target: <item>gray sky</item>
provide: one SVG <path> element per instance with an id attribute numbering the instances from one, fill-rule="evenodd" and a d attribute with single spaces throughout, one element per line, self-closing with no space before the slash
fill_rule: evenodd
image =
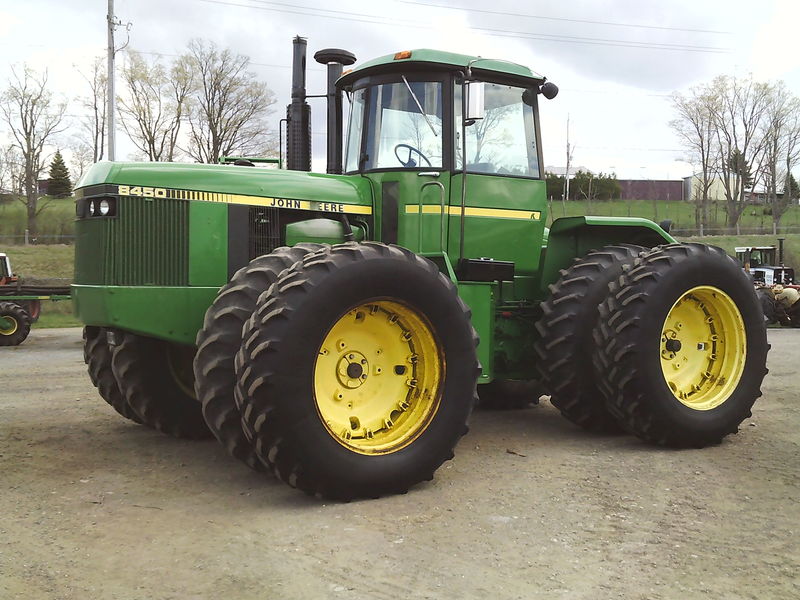
<path id="1" fill-rule="evenodd" d="M 800 3 L 795 0 L 766 0 L 759 3 L 740 0 L 666 0 L 659 2 L 624 0 L 546 2 L 413 0 L 341 0 L 336 3 L 305 0 L 116 0 L 116 14 L 123 22 L 132 21 L 129 49 L 171 55 L 180 53 L 191 37 L 203 37 L 251 57 L 254 71 L 277 95 L 276 125 L 289 99 L 291 40 L 296 33 L 309 39 L 308 93 L 323 93 L 325 84 L 324 68 L 310 60 L 315 50 L 339 46 L 355 53 L 359 61 L 400 50 L 427 47 L 510 60 L 527 65 L 556 83 L 562 89 L 556 100 L 541 102 L 545 164 L 564 166 L 566 117 L 570 116 L 575 163 L 599 171 L 615 170 L 621 178 L 678 178 L 692 171 L 668 123 L 672 116 L 668 94 L 705 82 L 719 74 L 752 74 L 760 79 L 783 79 L 793 92 L 800 95 L 800 55 L 794 47 L 794 25 L 800 21 Z M 25 62 L 37 69 L 49 68 L 53 90 L 70 99 L 87 91 L 77 69 L 87 71 L 93 57 L 105 53 L 106 0 L 0 0 L 0 87 L 5 81 L 12 65 Z M 324 103 L 312 100 L 315 170 L 324 170 Z M 119 130 L 118 158 L 124 158 L 134 149 Z M 77 104 L 72 102 L 68 114 L 78 114 Z"/>

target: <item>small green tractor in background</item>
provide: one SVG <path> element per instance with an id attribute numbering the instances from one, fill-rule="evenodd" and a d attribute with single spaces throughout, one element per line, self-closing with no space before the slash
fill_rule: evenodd
<path id="1" fill-rule="evenodd" d="M 567 419 L 592 432 L 629 432 L 651 443 L 675 447 L 700 447 L 719 442 L 749 416 L 766 371 L 767 335 L 752 286 L 736 261 L 714 246 L 678 243 L 654 222 L 637 218 L 576 217 L 556 219 L 548 230 L 539 120 L 539 98 L 554 98 L 558 87 L 527 68 L 510 62 L 429 50 L 405 51 L 372 60 L 342 74 L 356 58 L 343 50 L 321 50 L 314 57 L 329 68 L 327 174 L 310 173 L 310 115 L 305 92 L 306 40 L 295 37 L 292 100 L 288 108 L 286 170 L 237 165 L 98 163 L 77 185 L 76 270 L 72 292 L 77 314 L 85 324 L 85 359 L 100 394 L 123 416 L 171 435 L 194 439 L 214 434 L 233 456 L 309 494 L 342 500 L 405 492 L 451 458 L 478 398 L 485 405 L 524 404 L 545 393 Z M 343 140 L 345 97 L 350 114 Z"/>

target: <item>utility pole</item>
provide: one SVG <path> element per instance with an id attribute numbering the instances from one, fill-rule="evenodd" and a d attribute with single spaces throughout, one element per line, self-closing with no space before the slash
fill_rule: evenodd
<path id="1" fill-rule="evenodd" d="M 124 23 L 115 17 L 114 10 L 114 0 L 108 0 L 107 27 L 107 125 L 108 157 L 110 161 L 115 161 L 115 53 L 126 48 L 130 40 L 129 33 L 132 23 L 128 22 Z M 123 25 L 127 34 L 128 32 L 128 38 L 125 43 L 119 48 L 115 48 L 114 32 L 116 28 Z"/>
<path id="2" fill-rule="evenodd" d="M 114 31 L 116 24 L 114 13 L 114 0 L 108 0 L 107 29 L 108 44 L 107 49 L 107 137 L 108 157 L 110 161 L 115 161 L 115 63 Z"/>
<path id="3" fill-rule="evenodd" d="M 569 115 L 568 113 L 567 122 L 567 130 L 566 153 L 566 165 L 565 174 L 564 195 L 563 197 L 565 201 L 569 198 L 570 173 L 570 168 L 573 151 L 573 149 L 570 144 L 569 137 Z"/>

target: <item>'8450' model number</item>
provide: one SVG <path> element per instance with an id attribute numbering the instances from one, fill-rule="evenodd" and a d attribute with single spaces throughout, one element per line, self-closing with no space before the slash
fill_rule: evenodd
<path id="1" fill-rule="evenodd" d="M 126 196 L 138 196 L 142 197 L 165 198 L 167 197 L 167 190 L 163 188 L 159 188 L 135 186 L 120 185 L 118 188 L 118 194 Z"/>

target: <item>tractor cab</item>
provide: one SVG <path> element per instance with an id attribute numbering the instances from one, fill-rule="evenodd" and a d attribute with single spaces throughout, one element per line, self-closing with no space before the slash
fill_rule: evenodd
<path id="1" fill-rule="evenodd" d="M 531 275 L 538 267 L 546 204 L 538 116 L 538 95 L 554 97 L 558 88 L 527 68 L 513 63 L 429 50 L 413 50 L 385 56 L 368 62 L 338 79 L 337 88 L 350 101 L 344 105 L 349 111 L 343 168 L 345 174 L 369 177 L 375 194 L 376 219 L 383 242 L 396 243 L 426 255 L 447 254 L 456 266 L 459 277 L 474 280 L 511 280 L 516 275 Z M 506 244 L 508 239 L 527 240 L 517 244 Z"/>
<path id="2" fill-rule="evenodd" d="M 741 262 L 746 273 L 750 275 L 755 283 L 763 285 L 789 285 L 794 283 L 794 270 L 783 265 L 782 257 L 778 259 L 778 248 L 774 246 L 759 246 L 755 247 L 735 247 L 736 258 Z"/>

